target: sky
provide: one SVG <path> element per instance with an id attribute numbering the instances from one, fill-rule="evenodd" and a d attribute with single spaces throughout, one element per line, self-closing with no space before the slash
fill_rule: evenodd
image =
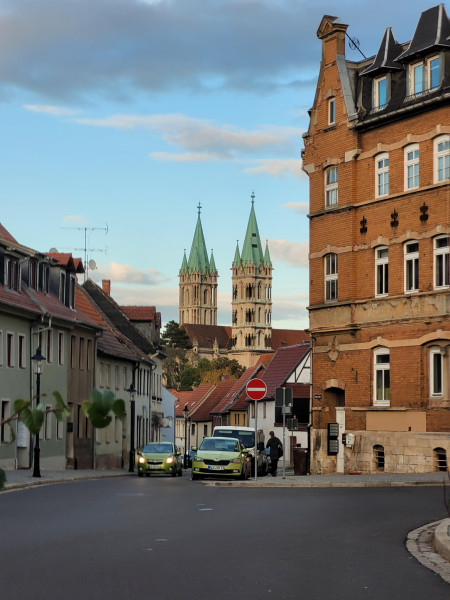
<path id="1" fill-rule="evenodd" d="M 218 273 L 218 325 L 231 324 L 231 267 L 237 243 L 242 248 L 254 193 L 256 214 L 262 245 L 268 241 L 273 266 L 272 327 L 287 329 L 308 328 L 308 179 L 301 169 L 302 134 L 307 130 L 320 63 L 321 43 L 315 35 L 324 14 L 340 17 L 363 54 L 347 45 L 346 58 L 357 61 L 375 55 L 388 25 L 399 44 L 412 39 L 421 12 L 438 3 L 410 0 L 386 0 L 0 0 L 0 223 L 23 245 L 45 252 L 53 248 L 94 262 L 86 275 L 101 285 L 102 279 L 111 279 L 111 295 L 120 304 L 156 306 L 164 323 L 178 319 L 178 276 L 185 248 L 189 255 L 200 203 L 202 225 L 209 254 L 212 250 Z"/>

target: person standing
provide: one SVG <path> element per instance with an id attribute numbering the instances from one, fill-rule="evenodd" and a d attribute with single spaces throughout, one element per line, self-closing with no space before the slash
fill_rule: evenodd
<path id="1" fill-rule="evenodd" d="M 281 441 L 275 436 L 273 431 L 269 431 L 269 440 L 267 441 L 266 448 L 269 448 L 269 452 L 271 469 L 271 474 L 275 477 L 277 473 L 278 463 L 279 458 L 283 455 L 283 447 Z"/>

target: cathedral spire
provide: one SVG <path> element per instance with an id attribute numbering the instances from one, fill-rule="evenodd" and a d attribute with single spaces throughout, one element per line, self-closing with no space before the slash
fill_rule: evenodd
<path id="1" fill-rule="evenodd" d="M 254 204 L 255 195 L 253 191 L 251 197 L 252 199 L 251 204 L 252 204 L 247 228 L 242 251 L 241 258 L 243 265 L 250 264 L 259 267 L 263 262 L 263 255 L 260 237 L 255 213 Z"/>
<path id="2" fill-rule="evenodd" d="M 190 272 L 207 273 L 210 269 L 209 261 L 200 217 L 201 209 L 201 204 L 199 203 L 197 207 L 198 209 L 198 217 L 188 262 L 188 267 Z"/>

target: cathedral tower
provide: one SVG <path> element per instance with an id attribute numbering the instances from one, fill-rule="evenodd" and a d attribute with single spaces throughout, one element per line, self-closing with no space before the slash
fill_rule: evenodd
<path id="1" fill-rule="evenodd" d="M 272 284 L 272 266 L 267 243 L 263 254 L 254 207 L 254 194 L 252 194 L 252 204 L 245 238 L 241 254 L 237 245 L 232 266 L 232 332 L 233 354 L 247 354 L 246 364 L 254 364 L 251 358 L 252 350 L 258 355 L 265 351 L 271 351 L 271 320 L 272 302 L 271 298 Z"/>
<path id="2" fill-rule="evenodd" d="M 198 209 L 198 217 L 188 261 L 185 251 L 179 275 L 179 324 L 190 324 L 217 325 L 217 270 L 212 252 L 209 260 L 208 256 L 200 216 L 201 206 L 199 202 Z"/>

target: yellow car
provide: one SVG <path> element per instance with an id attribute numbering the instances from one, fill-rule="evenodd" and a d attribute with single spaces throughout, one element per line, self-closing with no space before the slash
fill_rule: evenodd
<path id="1" fill-rule="evenodd" d="M 226 437 L 208 437 L 204 438 L 199 448 L 195 452 L 192 464 L 191 479 L 194 480 L 204 477 L 231 477 L 243 479 L 250 477 L 251 469 L 251 459 L 248 455 L 248 451 L 246 450 L 238 439 Z"/>
<path id="2" fill-rule="evenodd" d="M 144 474 L 148 476 L 152 474 L 170 474 L 175 477 L 176 475 L 182 476 L 182 470 L 181 453 L 175 445 L 169 442 L 155 442 L 146 444 L 142 450 L 137 453 L 137 468 L 138 476 L 142 477 Z"/>

